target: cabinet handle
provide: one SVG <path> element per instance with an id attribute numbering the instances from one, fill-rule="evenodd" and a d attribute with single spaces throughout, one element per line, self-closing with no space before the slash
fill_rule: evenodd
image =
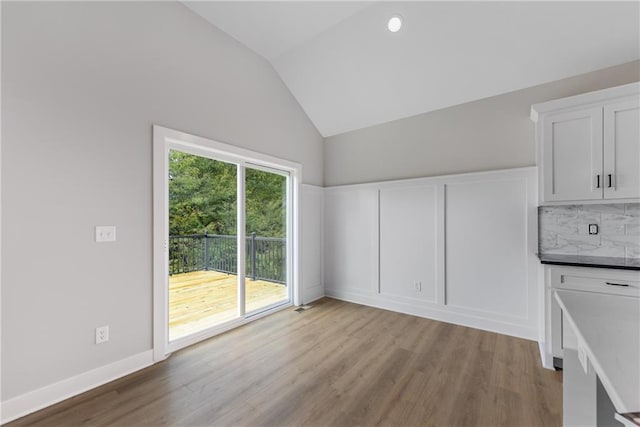
<path id="1" fill-rule="evenodd" d="M 617 283 L 609 282 L 605 282 L 607 286 L 608 285 L 615 286 L 628 287 L 629 285 L 630 284 L 622 283 Z"/>
<path id="2" fill-rule="evenodd" d="M 600 188 L 600 176 L 598 173 L 597 178 L 597 184 L 596 188 Z"/>
<path id="3" fill-rule="evenodd" d="M 611 188 L 612 186 L 612 174 L 608 174 L 608 187 Z"/>

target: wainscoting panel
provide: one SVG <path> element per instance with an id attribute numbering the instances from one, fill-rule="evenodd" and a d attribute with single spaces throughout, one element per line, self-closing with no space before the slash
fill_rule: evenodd
<path id="1" fill-rule="evenodd" d="M 302 184 L 302 237 L 301 241 L 302 257 L 302 277 L 301 290 L 303 303 L 307 303 L 324 296 L 323 269 L 323 208 L 324 200 L 322 187 Z"/>
<path id="2" fill-rule="evenodd" d="M 351 289 L 366 293 L 377 293 L 378 283 L 378 192 L 376 188 L 368 187 L 325 190 L 325 288 L 340 289 Z"/>
<path id="3" fill-rule="evenodd" d="M 538 340 L 538 275 L 539 263 L 535 255 L 537 246 L 536 167 L 325 188 L 325 294 L 340 299 L 535 340 Z"/>
<path id="4" fill-rule="evenodd" d="M 438 211 L 437 188 L 434 184 L 416 187 L 384 188 L 380 190 L 380 219 L 380 294 L 427 301 L 435 303 L 437 295 L 437 220 Z"/>
<path id="5" fill-rule="evenodd" d="M 446 203 L 446 293 L 445 300 L 447 305 L 470 310 L 477 310 L 498 315 L 526 319 L 528 307 L 527 254 L 527 183 L 524 178 L 506 180 L 466 182 L 447 184 L 445 193 Z"/>

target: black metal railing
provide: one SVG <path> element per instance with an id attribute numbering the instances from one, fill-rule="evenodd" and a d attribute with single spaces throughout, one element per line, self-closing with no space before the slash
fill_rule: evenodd
<path id="1" fill-rule="evenodd" d="M 223 272 L 231 274 L 237 274 L 237 236 L 204 234 L 195 234 L 191 235 L 169 236 L 169 275 L 195 271 L 210 270 Z M 246 276 L 254 280 L 263 280 L 286 284 L 286 242 L 284 238 L 261 237 L 254 233 L 246 237 Z"/>

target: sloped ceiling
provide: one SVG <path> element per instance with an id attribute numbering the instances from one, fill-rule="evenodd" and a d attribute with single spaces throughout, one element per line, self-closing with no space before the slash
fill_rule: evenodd
<path id="1" fill-rule="evenodd" d="M 524 88 L 631 61 L 640 58 L 640 2 L 270 2 L 185 2 L 186 6 L 270 61 L 320 132 L 325 137 Z M 397 33 L 390 33 L 385 25 L 392 14 L 400 14 L 404 19 L 403 28 Z"/>

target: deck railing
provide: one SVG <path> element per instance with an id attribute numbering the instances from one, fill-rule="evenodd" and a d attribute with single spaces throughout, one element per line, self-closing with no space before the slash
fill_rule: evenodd
<path id="1" fill-rule="evenodd" d="M 196 271 L 209 270 L 237 274 L 237 236 L 204 234 L 169 236 L 169 275 Z M 284 238 L 261 237 L 253 233 L 246 237 L 246 276 L 254 280 L 263 280 L 286 284 L 286 242 Z"/>

